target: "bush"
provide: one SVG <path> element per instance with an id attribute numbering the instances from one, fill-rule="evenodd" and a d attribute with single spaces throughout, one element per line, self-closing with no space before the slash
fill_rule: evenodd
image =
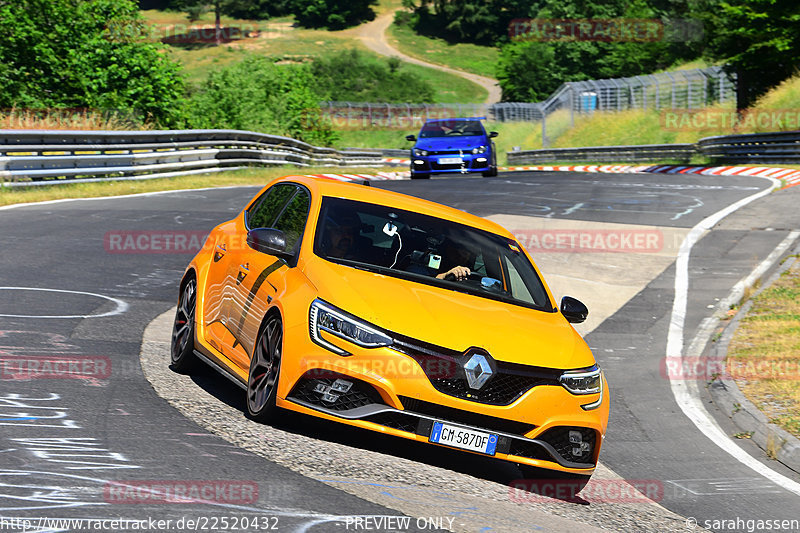
<path id="1" fill-rule="evenodd" d="M 333 100 L 368 102 L 394 102 L 425 103 L 432 102 L 434 98 L 434 89 L 428 82 L 411 73 L 404 72 L 401 67 L 403 63 L 394 58 L 383 60 L 373 59 L 353 49 L 315 60 L 311 68 L 320 94 L 326 94 Z"/>
<path id="2" fill-rule="evenodd" d="M 316 145 L 330 145 L 337 139 L 331 127 L 322 120 L 319 102 L 325 98 L 314 89 L 314 79 L 309 67 L 305 65 L 275 65 L 270 59 L 259 56 L 249 56 L 243 61 L 210 73 L 207 79 L 190 99 L 187 114 L 188 126 L 192 128 L 225 128 L 255 131 L 287 136 Z"/>

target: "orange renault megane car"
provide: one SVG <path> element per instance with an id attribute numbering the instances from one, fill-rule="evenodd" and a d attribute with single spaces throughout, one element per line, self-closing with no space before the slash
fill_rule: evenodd
<path id="1" fill-rule="evenodd" d="M 595 468 L 609 413 L 608 385 L 588 346 L 570 324 L 586 319 L 587 307 L 568 296 L 558 306 L 536 266 L 510 232 L 489 221 L 436 203 L 359 184 L 291 175 L 267 185 L 236 218 L 214 229 L 182 278 L 171 346 L 172 368 L 184 372 L 201 359 L 245 389 L 249 415 L 265 422 L 294 411 L 432 445 L 451 447 L 516 463 L 525 471 L 538 467 L 587 480 Z"/>

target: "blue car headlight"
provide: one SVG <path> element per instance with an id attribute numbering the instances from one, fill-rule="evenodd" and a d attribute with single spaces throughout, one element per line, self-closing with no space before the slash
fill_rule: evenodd
<path id="1" fill-rule="evenodd" d="M 321 330 L 364 348 L 374 348 L 391 345 L 393 341 L 390 337 L 357 318 L 317 298 L 311 305 L 309 313 L 309 324 L 311 337 L 314 342 L 340 355 L 350 355 L 348 352 L 325 340 L 321 335 Z"/>
<path id="2" fill-rule="evenodd" d="M 475 154 L 481 154 L 486 152 L 487 150 L 487 146 L 483 146 L 483 145 L 472 149 L 472 153 Z"/>
<path id="3" fill-rule="evenodd" d="M 414 148 L 413 151 L 414 156 L 420 157 L 424 157 L 428 155 L 427 151 L 422 149 Z"/>

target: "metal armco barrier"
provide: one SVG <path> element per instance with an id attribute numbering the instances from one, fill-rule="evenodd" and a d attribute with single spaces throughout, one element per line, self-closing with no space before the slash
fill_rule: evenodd
<path id="1" fill-rule="evenodd" d="M 531 150 L 511 152 L 507 153 L 509 166 L 555 162 L 649 162 L 666 160 L 680 162 L 688 162 L 691 156 L 695 154 L 695 146 L 691 144 L 669 144 L 665 145 L 609 146 Z"/>
<path id="2" fill-rule="evenodd" d="M 724 163 L 800 163 L 800 131 L 781 132 L 710 137 L 702 139 L 697 143 L 699 152 L 717 162 Z"/>
<path id="3" fill-rule="evenodd" d="M 612 146 L 551 149 L 516 151 L 508 153 L 508 161 L 510 165 L 515 165 L 557 162 L 641 162 L 668 161 L 687 164 L 692 156 L 699 155 L 709 159 L 712 163 L 731 164 L 762 163 L 777 164 L 800 163 L 800 131 L 766 133 L 710 137 L 702 139 L 695 144 Z"/>
<path id="4" fill-rule="evenodd" d="M 43 185 L 77 180 L 84 181 L 142 179 L 231 170 L 254 166 L 271 166 L 280 165 L 345 167 L 358 166 L 383 166 L 382 154 L 372 151 L 349 150 L 341 151 L 313 146 L 291 138 L 237 130 L 102 131 L 43 130 L 0 130 L 0 182 L 7 186 Z"/>

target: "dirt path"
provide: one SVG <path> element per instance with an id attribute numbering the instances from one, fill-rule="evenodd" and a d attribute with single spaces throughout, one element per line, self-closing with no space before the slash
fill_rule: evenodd
<path id="1" fill-rule="evenodd" d="M 370 50 L 385 56 L 395 56 L 405 61 L 459 76 L 479 85 L 488 91 L 487 104 L 499 102 L 501 98 L 501 90 L 496 79 L 485 77 L 420 60 L 407 55 L 394 48 L 388 43 L 385 33 L 394 18 L 394 11 L 379 15 L 375 20 L 347 31 L 351 33 L 362 41 Z"/>

